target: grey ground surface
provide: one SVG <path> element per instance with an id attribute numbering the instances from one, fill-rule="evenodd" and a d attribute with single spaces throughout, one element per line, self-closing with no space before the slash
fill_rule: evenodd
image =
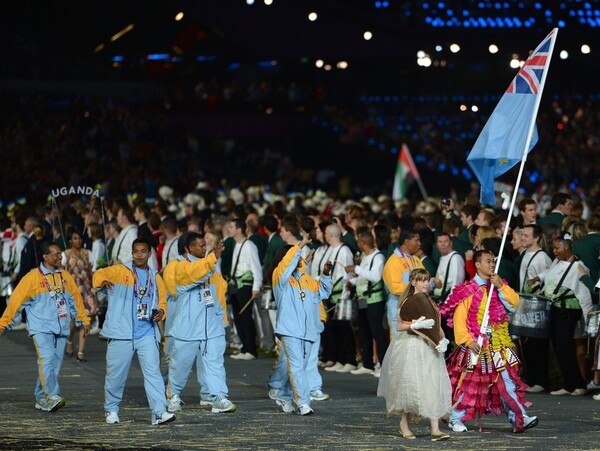
<path id="1" fill-rule="evenodd" d="M 37 375 L 36 357 L 32 342 L 25 331 L 8 331 L 0 339 L 0 395 L 2 410 L 0 417 L 0 449 L 38 450 L 107 449 L 151 449 L 160 450 L 217 449 L 361 449 L 377 450 L 400 449 L 488 450 L 492 449 L 551 450 L 600 449 L 600 402 L 592 400 L 590 395 L 582 397 L 554 397 L 544 393 L 527 396 L 534 404 L 529 410 L 530 415 L 539 415 L 540 425 L 521 434 L 513 434 L 504 417 L 488 416 L 481 421 L 468 424 L 471 432 L 453 435 L 450 441 L 434 443 L 429 440 L 428 423 L 425 419 L 411 426 L 419 438 L 409 441 L 398 436 L 398 417 L 386 416 L 383 400 L 376 398 L 377 381 L 374 377 L 324 372 L 324 390 L 333 398 L 329 401 L 312 403 L 316 414 L 304 417 L 280 412 L 273 401 L 268 399 L 265 383 L 274 359 L 262 358 L 252 361 L 238 361 L 226 357 L 230 398 L 238 407 L 237 413 L 213 414 L 198 403 L 198 385 L 193 374 L 181 397 L 186 403 L 175 423 L 152 427 L 139 366 L 134 357 L 120 413 L 121 424 L 112 426 L 104 423 L 103 400 L 104 360 L 106 345 L 95 336 L 89 338 L 86 353 L 88 362 L 78 363 L 75 358 L 65 359 L 60 379 L 61 388 L 68 405 L 55 413 L 45 413 L 34 409 L 33 389 Z"/>

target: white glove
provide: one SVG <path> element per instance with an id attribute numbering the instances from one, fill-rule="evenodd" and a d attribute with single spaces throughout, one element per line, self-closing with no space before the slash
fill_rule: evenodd
<path id="1" fill-rule="evenodd" d="M 447 349 L 449 342 L 449 340 L 443 337 L 435 348 L 439 353 L 445 353 Z"/>
<path id="2" fill-rule="evenodd" d="M 432 329 L 435 323 L 433 319 L 424 319 L 420 318 L 410 325 L 411 330 L 428 329 Z"/>

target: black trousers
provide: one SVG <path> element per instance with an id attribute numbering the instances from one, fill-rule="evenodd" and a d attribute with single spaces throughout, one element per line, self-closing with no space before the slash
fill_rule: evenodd
<path id="1" fill-rule="evenodd" d="M 580 319 L 583 311 L 579 309 L 569 309 L 557 307 L 552 304 L 550 315 L 550 330 L 552 343 L 563 379 L 563 388 L 571 392 L 578 388 L 585 388 L 586 384 L 582 377 L 577 363 L 573 337 L 577 324 Z"/>
<path id="2" fill-rule="evenodd" d="M 373 339 L 376 344 L 378 360 L 381 365 L 388 346 L 387 334 L 385 332 L 383 326 L 383 319 L 386 314 L 386 302 L 383 301 L 371 304 L 368 304 L 366 309 L 359 309 L 358 314 L 358 330 L 363 360 L 363 367 L 374 370 L 373 347 Z"/>
<path id="3" fill-rule="evenodd" d="M 232 306 L 234 317 L 234 321 L 238 335 L 242 343 L 241 353 L 249 353 L 257 357 L 256 336 L 255 325 L 252 317 L 254 300 L 248 304 L 242 313 L 239 312 L 248 302 L 252 296 L 252 287 L 243 287 L 238 289 L 237 294 L 231 295 L 230 300 Z"/>
<path id="4" fill-rule="evenodd" d="M 525 365 L 526 375 L 525 380 L 527 384 L 531 386 L 535 385 L 539 385 L 547 389 L 549 388 L 548 379 L 548 348 L 549 340 L 547 339 L 526 337 L 528 338 L 522 338 L 523 352 L 523 358 Z"/>
<path id="5" fill-rule="evenodd" d="M 350 321 L 342 320 L 332 320 L 327 328 L 329 345 L 333 355 L 333 360 L 342 364 L 348 364 L 356 365 L 356 361 L 355 342 Z"/>

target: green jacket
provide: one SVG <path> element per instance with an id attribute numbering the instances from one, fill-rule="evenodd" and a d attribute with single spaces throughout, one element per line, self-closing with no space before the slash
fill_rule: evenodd
<path id="1" fill-rule="evenodd" d="M 248 239 L 255 244 L 258 250 L 259 260 L 262 266 L 264 261 L 266 253 L 268 242 L 267 238 L 262 235 L 257 234 L 253 234 L 248 237 Z"/>
<path id="2" fill-rule="evenodd" d="M 573 251 L 588 268 L 590 271 L 590 278 L 595 281 L 597 281 L 599 276 L 599 266 L 598 259 L 600 248 L 600 233 L 590 233 L 579 240 L 573 241 Z"/>
<path id="3" fill-rule="evenodd" d="M 542 226 L 549 223 L 554 224 L 560 227 L 565 216 L 562 213 L 553 211 L 549 213 L 545 216 L 541 218 L 537 221 L 538 225 Z"/>
<path id="4" fill-rule="evenodd" d="M 272 263 L 275 255 L 278 250 L 285 244 L 282 239 L 277 232 L 272 237 L 267 243 L 265 255 L 262 267 L 263 267 L 263 276 Z"/>

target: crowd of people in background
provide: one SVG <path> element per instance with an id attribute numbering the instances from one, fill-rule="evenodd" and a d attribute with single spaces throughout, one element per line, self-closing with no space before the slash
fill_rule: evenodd
<path id="1" fill-rule="evenodd" d="M 533 198 L 521 196 L 503 248 L 502 239 L 507 223 L 506 211 L 482 207 L 475 198 L 425 200 L 416 205 L 383 197 L 342 202 L 325 195 L 263 198 L 252 190 L 235 190 L 211 204 L 199 193 L 188 193 L 180 203 L 170 188 L 162 187 L 160 196 L 151 205 L 140 199 L 56 198 L 52 205 L 29 210 L 29 205 L 15 207 L 5 225 L 2 242 L 3 298 L 10 307 L 11 295 L 24 277 L 45 262 L 49 241 L 63 253 L 59 266 L 71 273 L 86 312 L 86 323 L 71 321 L 64 354 L 85 363 L 85 341 L 89 332 L 111 338 L 111 327 L 105 323 L 114 293 L 91 289 L 105 287 L 104 280 L 118 283 L 119 274 L 103 275 L 106 267 L 138 272 L 140 268 L 162 274 L 168 294 L 165 312 L 176 316 L 177 303 L 168 302 L 197 287 L 213 287 L 199 295 L 217 314 L 213 332 L 190 339 L 178 320 L 166 324 L 165 337 L 179 337 L 163 348 L 163 356 L 184 378 L 166 374 L 167 399 L 163 402 L 156 381 L 152 394 L 159 406 L 164 403 L 169 412 L 181 411 L 180 393 L 197 352 L 178 344 L 199 339 L 197 347 L 242 361 L 279 354 L 279 360 L 269 380 L 269 395 L 286 412 L 312 414 L 311 401 L 327 400 L 319 370 L 379 378 L 390 341 L 402 337 L 405 331 L 421 329 L 397 315 L 399 306 L 416 287 L 411 271 L 421 268 L 422 290 L 442 312 L 435 349 L 449 358 L 455 408 L 449 422 L 455 433 L 467 430 L 464 421 L 487 412 L 485 408 L 472 411 L 459 402 L 474 393 L 457 391 L 455 383 L 467 360 L 466 351 L 482 352 L 469 315 L 457 317 L 461 301 L 479 305 L 473 290 L 491 280 L 500 294 L 491 314 L 494 323 L 488 358 L 496 368 L 512 367 L 519 358 L 525 364 L 507 373 L 495 396 L 502 400 L 520 399 L 506 410 L 516 432 L 536 425 L 538 420 L 525 414 L 523 392 L 548 392 L 555 396 L 582 396 L 600 387 L 596 340 L 600 243 L 600 210 L 591 208 L 566 192 L 554 193 L 546 210 Z M 545 301 L 548 324 L 530 325 L 532 334 L 510 330 L 508 315 L 536 296 Z M 216 413 L 236 410 L 228 398 L 226 385 L 218 384 L 200 396 Z M 224 381 L 223 358 L 201 364 L 197 375 L 202 387 L 211 387 L 210 379 Z M 118 396 L 107 401 L 107 423 L 118 423 Z M 153 405 L 153 423 L 173 420 L 163 407 Z M 311 323 L 300 337 L 290 324 L 302 317 Z M 28 319 L 17 315 L 1 327 L 24 328 Z M 147 248 L 146 263 L 139 263 L 133 253 L 140 244 Z M 303 313 L 293 309 L 294 299 L 313 303 Z M 302 399 L 291 399 L 290 384 L 302 388 Z M 401 428 L 405 437 L 411 434 L 404 417 Z M 432 421 L 444 416 L 437 410 L 431 414 Z M 591 343 L 596 343 L 594 357 L 589 351 Z M 508 331 L 519 345 L 514 348 Z M 502 359 L 493 357 L 502 348 Z M 143 318 L 155 317 L 144 310 Z"/>

